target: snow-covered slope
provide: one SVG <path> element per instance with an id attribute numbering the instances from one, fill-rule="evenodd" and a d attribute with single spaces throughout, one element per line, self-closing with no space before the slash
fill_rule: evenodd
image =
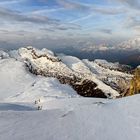
<path id="1" fill-rule="evenodd" d="M 47 110 L 43 111 L 30 111 L 33 109 L 22 105 L 21 106 L 2 104 L 0 104 L 0 139 L 3 140 L 34 140 L 67 140 L 89 140 L 93 139 L 98 140 L 139 140 L 140 138 L 139 131 L 140 133 L 140 114 L 139 110 L 140 102 L 140 95 L 135 96 L 121 99 L 112 101 L 112 100 L 95 99 L 91 98 L 90 99 L 84 98 L 70 99 L 58 100 L 53 102 L 47 102 L 46 106 Z M 18 109 L 15 111 L 5 111 L 12 106 Z M 23 111 L 18 111 L 19 108 L 23 109 Z"/>
<path id="2" fill-rule="evenodd" d="M 48 100 L 52 99 L 61 98 L 78 97 L 77 93 L 73 90 L 70 86 L 61 84 L 60 83 L 57 79 L 51 78 L 45 78 L 40 76 L 36 76 L 30 73 L 27 69 L 24 63 L 16 60 L 12 58 L 8 58 L 10 59 L 4 59 L 0 60 L 0 101 L 17 102 L 29 102 L 33 103 L 34 101 L 39 99 Z"/>
<path id="3" fill-rule="evenodd" d="M 25 67 L 24 63 L 17 61 L 16 60 L 11 58 L 12 59 L 4 59 L 0 60 L 0 98 L 1 100 L 7 97 L 16 95 L 17 94 L 23 91 L 27 88 L 28 88 L 28 86 L 32 84 L 34 80 L 34 77 L 30 74 L 28 72 L 25 68 Z"/>
<path id="4" fill-rule="evenodd" d="M 46 49 L 40 50 L 30 47 L 12 51 L 8 53 L 2 52 L 0 63 L 0 140 L 36 140 L 40 139 L 43 140 L 89 140 L 93 139 L 98 140 L 139 140 L 140 138 L 139 134 L 140 128 L 140 114 L 139 110 L 140 102 L 140 96 L 138 95 L 121 99 L 112 100 L 114 99 L 88 98 L 84 98 L 76 93 L 78 92 L 89 93 L 99 95 L 103 94 L 110 98 L 113 98 L 119 95 L 118 91 L 113 88 L 112 83 L 117 84 L 118 79 L 131 79 L 132 75 L 118 70 L 118 65 L 116 64 L 110 63 L 104 60 L 96 60 L 92 62 L 87 60 L 81 60 L 72 56 L 59 55 L 57 56 L 52 52 Z"/>
<path id="5" fill-rule="evenodd" d="M 57 79 L 53 78 L 47 78 L 39 77 L 31 84 L 33 85 L 29 85 L 29 87 L 24 90 L 20 93 L 14 96 L 10 96 L 10 97 L 5 99 L 4 102 L 19 102 L 34 103 L 34 101 L 39 100 L 41 100 L 42 104 L 47 101 L 59 99 L 70 98 L 78 98 L 79 96 L 71 87 L 67 85 L 61 84 L 60 83 Z"/>

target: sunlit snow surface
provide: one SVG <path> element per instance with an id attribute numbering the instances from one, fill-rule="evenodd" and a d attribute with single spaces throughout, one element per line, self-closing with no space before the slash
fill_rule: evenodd
<path id="1" fill-rule="evenodd" d="M 89 140 L 93 139 L 100 140 L 133 140 L 131 139 L 139 140 L 140 138 L 139 134 L 140 130 L 140 114 L 139 110 L 140 102 L 140 95 L 113 101 L 111 100 L 107 101 L 102 99 L 81 98 L 61 99 L 53 101 L 49 101 L 45 103 L 46 109 L 48 110 L 40 111 L 35 111 L 30 107 L 26 107 L 14 105 L 4 104 L 0 103 L 0 140 L 22 140 L 26 139 L 35 140 L 41 139 L 42 140 L 85 140 Z M 7 111 L 9 108 L 9 106 L 13 107 L 13 111 Z"/>
<path id="2" fill-rule="evenodd" d="M 0 140 L 93 140 L 91 139 L 100 140 L 139 140 L 140 138 L 139 131 L 140 133 L 140 113 L 139 109 L 140 103 L 140 96 L 138 95 L 121 99 L 112 100 L 110 99 L 84 98 L 78 95 L 70 86 L 61 84 L 57 79 L 53 78 L 48 78 L 31 74 L 26 68 L 17 51 L 13 51 L 10 55 L 15 58 L 9 58 L 8 54 L 2 52 L 1 54 L 2 58 L 0 60 Z M 91 63 L 86 60 L 81 61 L 77 58 L 69 56 L 60 56 L 62 60 L 70 70 L 74 70 L 78 74 L 82 74 L 86 76 L 93 75 L 97 81 L 96 82 L 101 81 L 96 78 L 96 73 L 90 72 L 97 70 L 97 68 L 91 67 Z M 39 105 L 42 107 L 42 110 L 37 110 Z M 49 55 L 53 55 L 51 51 Z M 123 73 L 115 73 L 119 75 Z M 102 81 L 98 86 L 101 86 Z M 97 75 L 101 70 L 100 68 Z"/>

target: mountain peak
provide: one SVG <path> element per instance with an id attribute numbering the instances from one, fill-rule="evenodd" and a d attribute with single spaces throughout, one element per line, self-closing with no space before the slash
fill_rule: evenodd
<path id="1" fill-rule="evenodd" d="M 77 93 L 83 96 L 94 97 L 115 98 L 117 97 L 115 96 L 119 96 L 119 92 L 114 89 L 110 86 L 106 84 L 100 78 L 99 80 L 98 75 L 89 69 L 88 65 L 89 61 L 86 62 L 77 58 L 73 56 L 60 55 L 56 55 L 51 51 L 47 49 L 38 49 L 31 46 L 27 46 L 29 47 L 24 47 L 19 49 L 15 51 L 10 51 L 10 56 L 25 63 L 28 68 L 30 72 L 36 75 L 41 75 L 47 77 L 53 77 L 59 80 L 61 84 L 67 84 L 71 86 Z M 93 65 L 93 66 L 98 64 L 95 63 L 91 64 Z M 101 70 L 104 69 L 99 66 Z M 98 72 L 98 68 L 97 66 L 97 70 Z"/>
<path id="2" fill-rule="evenodd" d="M 136 37 L 138 38 L 131 39 L 127 41 L 125 41 L 121 43 L 117 46 L 119 46 L 119 48 L 124 49 L 140 49 L 140 37 Z"/>

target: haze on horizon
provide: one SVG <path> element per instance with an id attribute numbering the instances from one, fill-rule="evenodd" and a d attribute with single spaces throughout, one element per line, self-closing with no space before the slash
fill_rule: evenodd
<path id="1" fill-rule="evenodd" d="M 23 0 L 0 0 L 0 48 L 6 48 L 10 49 L 27 45 L 32 45 L 36 47 L 59 48 L 57 47 L 63 46 L 67 47 L 74 46 L 78 47 L 85 44 L 92 43 L 108 43 L 115 44 L 124 40 L 137 37 L 140 35 L 140 4 L 139 0 L 85 0 Z"/>

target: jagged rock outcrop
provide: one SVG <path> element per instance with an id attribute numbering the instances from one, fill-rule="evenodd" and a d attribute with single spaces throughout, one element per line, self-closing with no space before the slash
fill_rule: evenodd
<path id="1" fill-rule="evenodd" d="M 99 98 L 97 97 L 102 98 L 107 98 L 107 97 L 102 90 L 101 90 L 95 87 L 97 87 L 97 83 L 96 85 L 93 81 L 87 79 L 83 81 L 82 80 L 81 84 L 74 84 L 73 87 L 80 95 L 87 97 L 95 97 Z M 112 95 L 108 95 L 108 97 L 110 96 Z"/>
<path id="2" fill-rule="evenodd" d="M 110 86 L 114 89 L 118 91 L 119 92 L 121 97 L 125 96 L 125 95 L 128 91 L 131 79 L 130 78 L 128 79 L 123 77 L 119 77 L 119 76 L 114 79 L 116 80 L 111 79 L 111 82 L 107 77 L 104 81 L 105 83 Z"/>
<path id="3" fill-rule="evenodd" d="M 120 96 L 122 97 L 129 96 L 133 95 L 138 94 L 140 93 L 140 68 L 136 68 L 133 72 L 133 78 L 132 78 L 127 86 L 123 86 L 125 87 L 125 92 L 122 92 L 124 93 Z"/>
<path id="4" fill-rule="evenodd" d="M 46 49 L 42 50 L 38 50 L 34 48 L 30 47 L 26 47 L 28 48 L 23 48 L 19 49 L 19 52 L 18 52 L 21 58 L 25 61 L 26 65 L 31 73 L 48 77 L 52 77 L 56 78 L 63 84 L 67 84 L 71 86 L 77 93 L 83 96 L 90 97 L 110 98 L 114 98 L 119 95 L 116 91 L 112 89 L 103 83 L 102 82 L 103 87 L 102 87 L 98 85 L 100 81 L 98 80 L 94 81 L 95 77 L 93 78 L 92 79 L 92 74 L 90 78 L 83 76 L 83 74 L 78 73 L 70 68 L 65 64 L 61 61 L 61 59 L 54 55 L 54 53 Z"/>
<path id="5" fill-rule="evenodd" d="M 97 60 L 93 61 L 84 60 L 84 63 L 89 67 L 92 72 L 98 76 L 98 80 L 99 79 L 105 83 L 107 85 L 111 87 L 115 90 L 119 92 L 120 96 L 124 96 L 124 93 L 125 95 L 128 89 L 130 84 L 130 80 L 132 79 L 133 75 L 131 73 L 131 69 L 127 71 L 125 69 L 124 71 L 120 68 L 122 67 L 119 63 L 112 63 L 105 60 L 95 59 Z M 119 68 L 120 69 L 122 70 L 120 72 Z M 125 65 L 123 66 L 124 68 L 125 66 Z"/>

